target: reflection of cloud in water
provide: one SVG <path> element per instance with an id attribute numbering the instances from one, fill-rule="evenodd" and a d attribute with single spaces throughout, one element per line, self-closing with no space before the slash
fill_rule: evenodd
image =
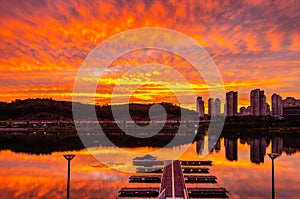
<path id="1" fill-rule="evenodd" d="M 64 198 L 66 189 L 67 166 L 67 162 L 63 157 L 61 152 L 50 155 L 43 155 L 37 156 L 7 151 L 0 151 L 0 198 L 22 198 L 26 199 L 33 198 Z M 228 188 L 230 198 L 251 198 L 262 199 L 271 197 L 271 160 L 266 157 L 264 163 L 259 164 L 251 163 L 250 154 L 251 145 L 247 144 L 247 139 L 243 140 L 238 139 L 238 161 L 231 161 L 227 160 L 225 154 L 224 139 L 220 139 L 220 151 L 209 154 L 205 159 L 214 161 L 211 170 L 211 174 L 217 177 L 218 185 Z M 73 152 L 77 155 L 71 162 L 71 198 L 98 198 L 115 199 L 120 188 L 128 185 L 128 177 L 132 174 L 119 172 L 113 169 L 109 169 L 110 165 L 105 165 L 99 162 L 85 150 Z M 295 198 L 300 195 L 300 180 L 299 176 L 300 154 L 298 149 L 294 154 L 288 155 L 284 153 L 275 161 L 276 194 L 277 198 L 291 198 L 292 195 Z M 113 148 L 98 147 L 97 152 L 101 152 L 107 154 L 113 154 L 112 156 L 119 159 L 118 163 L 113 165 L 113 167 L 125 167 L 136 169 L 132 165 L 132 160 L 136 155 L 124 165 L 119 161 L 123 158 L 122 154 L 115 155 Z M 198 160 L 199 156 L 195 150 L 197 144 L 195 142 L 180 159 L 183 160 Z M 268 144 L 265 152 L 268 153 L 272 151 L 272 145 Z M 285 137 L 283 145 L 292 146 L 292 141 L 288 142 Z M 170 153 L 174 150 L 178 150 L 179 146 L 168 149 Z M 153 184 L 147 184 L 149 187 Z"/>
<path id="2" fill-rule="evenodd" d="M 108 168 L 108 166 L 102 163 L 98 163 L 100 164 L 92 165 L 89 167 L 96 168 Z"/>

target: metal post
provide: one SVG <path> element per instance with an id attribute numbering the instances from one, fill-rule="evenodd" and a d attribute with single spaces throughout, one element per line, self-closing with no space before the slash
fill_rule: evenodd
<path id="1" fill-rule="evenodd" d="M 68 172 L 67 187 L 67 199 L 71 198 L 70 197 L 70 160 L 68 160 Z"/>
<path id="2" fill-rule="evenodd" d="M 274 159 L 272 159 L 272 199 L 275 199 L 275 194 L 274 181 Z"/>
<path id="3" fill-rule="evenodd" d="M 65 155 L 64 156 L 66 160 L 67 158 L 68 164 L 68 169 L 67 184 L 67 193 L 66 198 L 69 199 L 70 197 L 70 164 L 71 160 L 76 156 L 73 154 L 67 154 Z"/>
<path id="4" fill-rule="evenodd" d="M 281 154 L 275 153 L 270 153 L 267 155 L 271 158 L 272 162 L 272 199 L 275 199 L 275 189 L 274 180 L 275 182 L 274 177 L 274 160 Z"/>

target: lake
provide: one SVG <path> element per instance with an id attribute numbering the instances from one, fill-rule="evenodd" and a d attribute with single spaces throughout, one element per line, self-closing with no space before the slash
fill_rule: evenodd
<path id="1" fill-rule="evenodd" d="M 121 187 L 150 186 L 156 187 L 160 184 L 132 184 L 127 181 L 129 177 L 136 168 L 132 164 L 132 159 L 130 159 L 113 147 L 98 146 L 93 148 L 76 151 L 54 152 L 50 154 L 40 155 L 35 155 L 7 150 L 0 150 L 0 198 L 65 198 L 66 194 L 67 168 L 67 163 L 62 154 L 71 153 L 77 154 L 71 162 L 71 198 L 118 198 L 118 192 Z M 226 136 L 221 138 L 215 146 L 213 151 L 203 158 L 202 156 L 211 144 L 212 140 L 206 136 L 191 145 L 180 158 L 182 160 L 195 160 L 204 159 L 213 161 L 213 165 L 209 173 L 216 176 L 218 183 L 212 186 L 225 187 L 229 192 L 229 198 L 249 198 L 253 199 L 264 198 L 271 198 L 271 160 L 266 154 L 273 152 L 282 153 L 275 161 L 275 176 L 276 198 L 300 198 L 300 142 L 287 135 L 282 137 L 276 136 Z M 123 148 L 124 151 L 139 152 L 149 152 L 158 149 L 150 147 L 140 147 L 138 148 Z M 102 164 L 90 154 L 91 152 L 106 160 L 107 165 Z M 171 148 L 165 149 L 171 154 L 185 146 L 176 146 Z M 201 184 L 189 184 L 186 186 L 209 186 Z M 108 159 L 113 161 L 109 164 Z M 128 172 L 123 172 L 119 170 L 125 170 Z"/>

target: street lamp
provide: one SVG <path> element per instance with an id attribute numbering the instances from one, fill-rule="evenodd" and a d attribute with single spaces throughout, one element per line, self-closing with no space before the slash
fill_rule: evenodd
<path id="1" fill-rule="evenodd" d="M 68 160 L 68 173 L 67 188 L 67 199 L 71 198 L 70 197 L 70 162 L 75 156 L 75 154 L 67 154 L 63 155 L 66 160 Z"/>
<path id="2" fill-rule="evenodd" d="M 274 159 L 275 159 L 281 154 L 275 153 L 270 153 L 267 155 L 271 158 L 272 162 L 272 199 L 275 199 L 275 195 L 274 180 Z"/>

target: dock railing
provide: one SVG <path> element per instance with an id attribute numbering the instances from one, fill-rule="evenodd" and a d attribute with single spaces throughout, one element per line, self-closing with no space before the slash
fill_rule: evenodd
<path id="1" fill-rule="evenodd" d="M 166 190 L 165 188 L 164 190 L 162 190 L 157 198 L 158 199 L 166 199 L 165 189 Z"/>
<path id="2" fill-rule="evenodd" d="M 188 199 L 188 194 L 187 189 L 182 190 L 184 191 L 184 199 Z"/>
<path id="3" fill-rule="evenodd" d="M 183 185 L 184 185 L 183 190 L 184 196 L 183 194 L 184 199 L 188 199 L 188 194 L 185 182 L 185 179 L 183 173 L 182 176 L 181 180 Z M 180 162 L 179 165 L 180 169 L 182 172 L 182 168 Z"/>

